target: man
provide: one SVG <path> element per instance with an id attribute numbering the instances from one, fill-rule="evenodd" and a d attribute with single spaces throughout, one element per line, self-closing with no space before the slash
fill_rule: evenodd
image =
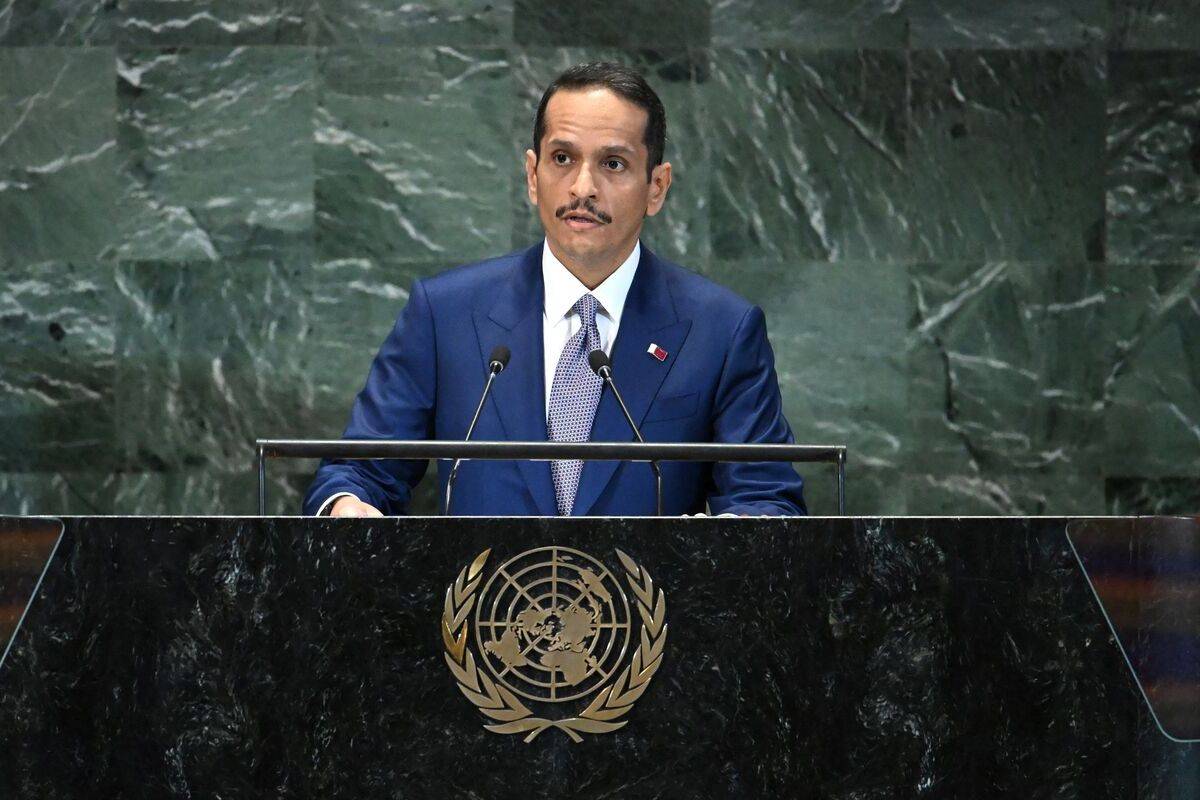
<path id="1" fill-rule="evenodd" d="M 726 289 L 655 256 L 638 241 L 645 217 L 659 213 L 671 184 L 671 165 L 663 161 L 666 117 L 659 98 L 639 74 L 624 66 L 605 63 L 573 66 L 552 83 L 541 99 L 525 164 L 529 200 L 538 210 L 546 240 L 522 252 L 462 267 L 414 283 L 408 303 L 375 359 L 343 437 L 354 439 L 463 439 L 483 387 L 489 356 L 497 344 L 511 348 L 510 364 L 497 379 L 473 435 L 474 440 L 629 441 L 634 438 L 613 396 L 586 364 L 589 351 L 602 347 L 612 358 L 614 377 L 646 441 L 791 443 L 761 310 Z M 655 513 L 654 483 L 646 463 L 473 461 L 463 464 L 456 481 L 454 512 L 467 515 L 647 515 Z M 664 514 L 710 513 L 805 514 L 801 479 L 789 465 L 777 463 L 710 464 L 663 462 Z M 304 502 L 305 512 L 347 517 L 403 513 L 427 463 L 408 461 L 323 462 Z M 442 462 L 438 471 L 444 491 L 449 465 Z"/>

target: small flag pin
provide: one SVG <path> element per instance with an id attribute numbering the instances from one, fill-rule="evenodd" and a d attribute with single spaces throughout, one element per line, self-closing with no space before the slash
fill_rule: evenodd
<path id="1" fill-rule="evenodd" d="M 665 361 L 668 356 L 668 352 L 655 343 L 651 343 L 648 348 L 647 352 L 661 362 Z"/>

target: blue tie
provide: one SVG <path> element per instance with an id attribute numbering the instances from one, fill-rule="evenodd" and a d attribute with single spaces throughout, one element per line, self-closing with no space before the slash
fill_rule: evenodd
<path id="1" fill-rule="evenodd" d="M 579 329 L 568 341 L 564 347 L 556 367 L 551 389 L 547 427 L 549 440 L 560 442 L 583 442 L 588 440 L 603 386 L 603 380 L 592 371 L 588 363 L 588 354 L 601 346 L 595 318 L 600 303 L 589 293 L 582 296 L 573 307 L 582 323 Z M 584 462 L 577 460 L 551 462 L 558 513 L 564 516 L 571 514 Z"/>

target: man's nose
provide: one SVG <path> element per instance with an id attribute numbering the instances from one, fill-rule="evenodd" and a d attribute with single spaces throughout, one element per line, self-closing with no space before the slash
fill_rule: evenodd
<path id="1" fill-rule="evenodd" d="M 596 195 L 596 187 L 591 173 L 591 169 L 586 163 L 582 163 L 580 166 L 570 190 L 573 196 L 584 198 L 594 198 Z"/>

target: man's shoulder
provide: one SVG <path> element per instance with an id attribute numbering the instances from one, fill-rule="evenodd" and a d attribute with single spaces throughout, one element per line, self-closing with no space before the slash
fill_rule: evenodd
<path id="1" fill-rule="evenodd" d="M 682 315 L 706 318 L 733 319 L 738 322 L 753 307 L 753 303 L 733 290 L 697 271 L 660 257 L 654 256 L 669 286 L 678 312 Z"/>

